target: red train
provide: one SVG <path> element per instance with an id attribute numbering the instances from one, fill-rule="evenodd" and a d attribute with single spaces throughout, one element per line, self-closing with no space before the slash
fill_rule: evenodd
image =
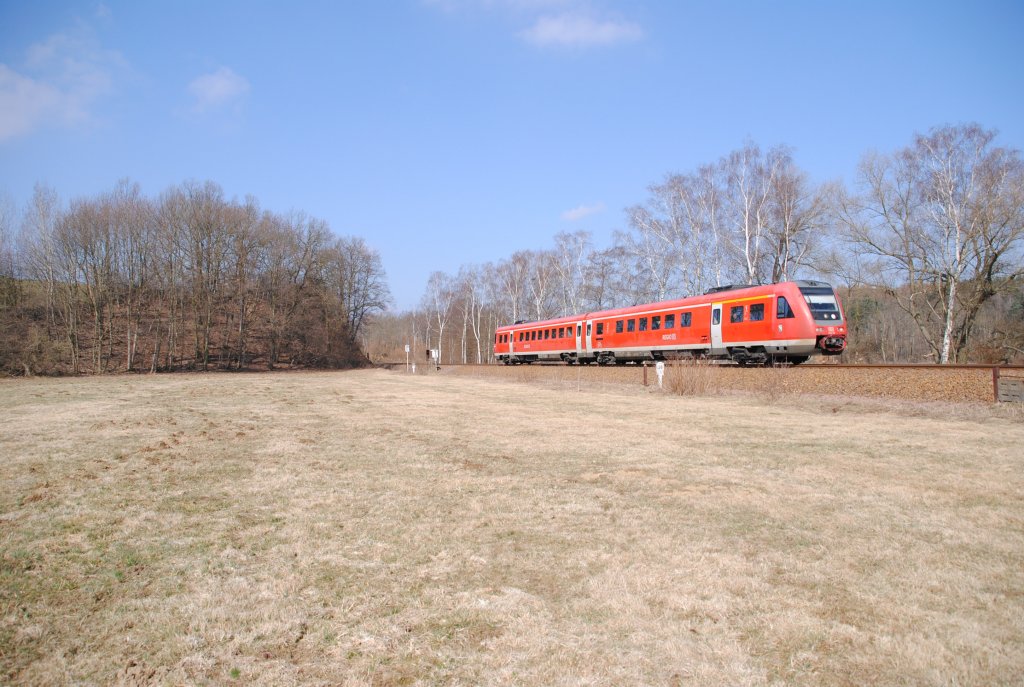
<path id="1" fill-rule="evenodd" d="M 560 360 L 570 364 L 595 362 L 602 365 L 684 357 L 730 359 L 742 365 L 786 362 L 798 365 L 814 355 L 837 355 L 845 349 L 847 328 L 841 304 L 830 284 L 814 281 L 797 281 L 755 286 L 730 286 L 713 289 L 704 295 L 535 322 L 521 322 L 496 329 L 494 355 L 505 364 L 531 363 L 540 360 Z"/>

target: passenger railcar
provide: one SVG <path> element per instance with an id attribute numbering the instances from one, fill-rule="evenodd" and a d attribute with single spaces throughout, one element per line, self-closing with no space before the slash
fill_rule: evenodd
<path id="1" fill-rule="evenodd" d="M 493 347 L 496 358 L 508 365 L 548 360 L 587 364 L 595 362 L 602 365 L 686 357 L 730 359 L 742 365 L 781 362 L 800 364 L 815 355 L 838 355 L 846 346 L 847 327 L 841 303 L 830 284 L 813 281 L 795 281 L 765 285 L 720 287 L 698 296 L 533 322 L 521 322 L 497 328 Z"/>

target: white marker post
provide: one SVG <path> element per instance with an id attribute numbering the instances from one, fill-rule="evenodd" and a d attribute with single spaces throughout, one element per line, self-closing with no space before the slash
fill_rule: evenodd
<path id="1" fill-rule="evenodd" d="M 664 361 L 658 361 L 656 364 L 656 371 L 658 379 L 659 388 L 663 388 L 663 380 L 665 368 L 665 364 Z"/>
<path id="2" fill-rule="evenodd" d="M 410 353 L 410 345 L 406 343 L 405 347 L 406 361 L 406 370 L 408 374 L 410 365 L 410 359 L 409 361 Z"/>

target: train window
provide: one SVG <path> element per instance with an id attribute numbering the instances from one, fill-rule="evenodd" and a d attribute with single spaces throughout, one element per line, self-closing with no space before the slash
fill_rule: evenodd
<path id="1" fill-rule="evenodd" d="M 675 327 L 675 314 L 669 314 L 665 316 L 664 327 L 666 329 L 671 329 Z"/>
<path id="2" fill-rule="evenodd" d="M 635 329 L 635 319 L 629 319 L 627 322 L 627 332 L 633 332 Z"/>
<path id="3" fill-rule="evenodd" d="M 647 331 L 648 319 L 649 318 L 643 317 L 639 319 L 639 331 L 644 332 L 642 331 Z"/>
<path id="4" fill-rule="evenodd" d="M 603 322 L 599 322 L 596 326 L 596 332 L 598 336 L 599 336 L 603 335 L 604 331 L 604 324 Z"/>
<path id="5" fill-rule="evenodd" d="M 661 330 L 661 316 L 653 316 L 651 326 L 652 330 Z"/>
<path id="6" fill-rule="evenodd" d="M 777 319 L 781 319 L 794 318 L 795 316 L 787 300 L 784 296 L 779 296 L 777 304 Z"/>
<path id="7" fill-rule="evenodd" d="M 738 323 L 743 322 L 744 306 L 732 306 L 730 312 L 730 323 Z"/>
<path id="8" fill-rule="evenodd" d="M 620 321 L 616 321 L 615 328 L 615 333 L 622 333 L 624 328 L 624 321 L 622 320 L 618 320 Z"/>
<path id="9" fill-rule="evenodd" d="M 550 338 L 550 330 L 544 330 L 543 334 L 543 338 L 546 340 Z"/>
<path id="10" fill-rule="evenodd" d="M 716 325 L 720 324 L 721 320 L 721 309 L 718 307 L 713 308 L 712 321 L 712 325 Z"/>
<path id="11" fill-rule="evenodd" d="M 558 338 L 564 338 L 564 327 L 559 327 L 558 330 Z"/>
<path id="12" fill-rule="evenodd" d="M 690 327 L 692 320 L 692 313 L 688 312 L 684 313 L 680 313 L 680 327 Z"/>
<path id="13" fill-rule="evenodd" d="M 757 304 L 751 304 L 750 309 L 749 317 L 750 321 L 764 321 L 764 311 L 765 307 L 763 303 Z"/>
<path id="14" fill-rule="evenodd" d="M 576 329 L 576 338 L 581 337 L 582 333 L 582 326 L 581 324 L 577 324 Z"/>
<path id="15" fill-rule="evenodd" d="M 537 338 L 537 333 L 539 333 L 535 330 L 531 332 L 531 341 L 535 341 Z"/>

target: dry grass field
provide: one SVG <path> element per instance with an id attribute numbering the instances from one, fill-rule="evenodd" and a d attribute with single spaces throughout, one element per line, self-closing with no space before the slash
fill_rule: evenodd
<path id="1" fill-rule="evenodd" d="M 345 373 L 296 373 L 11 380 L 0 382 L 0 684 L 639 685 L 1021 685 L 1024 661 L 1024 423 L 994 411 L 958 417 L 839 402 L 789 402 L 757 395 L 682 397 L 633 389 L 583 390 L 452 376 L 363 371 Z"/>

